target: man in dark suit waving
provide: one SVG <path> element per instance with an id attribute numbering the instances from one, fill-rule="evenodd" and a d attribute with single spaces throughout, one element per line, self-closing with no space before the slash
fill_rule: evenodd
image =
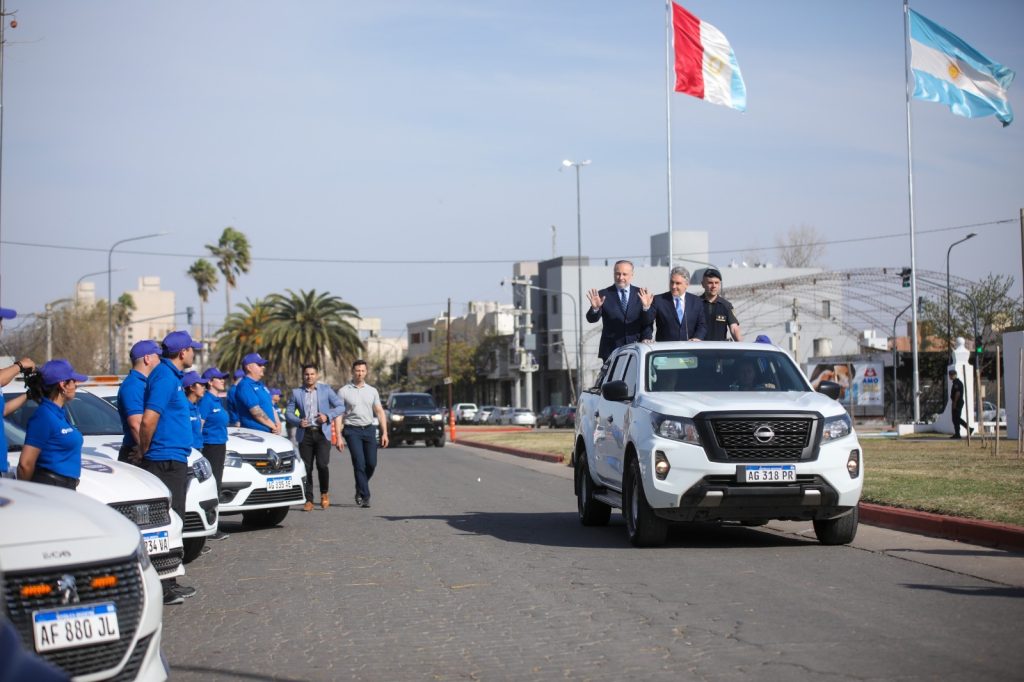
<path id="1" fill-rule="evenodd" d="M 606 360 L 613 350 L 630 343 L 652 339 L 653 333 L 652 324 L 648 312 L 654 296 L 645 289 L 630 285 L 633 275 L 633 264 L 626 260 L 619 260 L 614 265 L 614 285 L 601 290 L 592 289 L 587 293 L 591 306 L 586 315 L 586 319 L 590 322 L 604 321 L 598 355 L 601 360 Z"/>
<path id="2" fill-rule="evenodd" d="M 675 266 L 670 271 L 669 291 L 656 296 L 647 314 L 649 321 L 656 323 L 656 341 L 704 340 L 707 331 L 703 303 L 699 297 L 687 292 L 690 274 L 685 267 Z"/>

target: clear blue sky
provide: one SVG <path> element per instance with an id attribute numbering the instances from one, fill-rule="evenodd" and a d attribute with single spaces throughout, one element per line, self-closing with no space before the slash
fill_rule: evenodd
<path id="1" fill-rule="evenodd" d="M 99 248 L 97 252 L 1 245 L 2 305 L 26 314 L 70 293 L 77 277 L 106 267 L 106 248 L 121 238 L 167 230 L 171 235 L 123 247 L 197 255 L 229 224 L 248 234 L 256 261 L 232 296 L 233 303 L 287 288 L 329 290 L 383 321 L 389 335 L 442 310 L 446 300 L 511 299 L 499 282 L 510 274 L 511 261 L 551 257 L 551 224 L 558 227 L 557 254 L 576 254 L 575 178 L 558 170 L 562 158 L 594 160 L 583 172 L 583 251 L 592 257 L 647 256 L 649 234 L 665 230 L 664 5 L 660 0 L 301 2 L 234 1 L 104 2 L 6 0 L 18 19 L 5 51 L 2 239 Z M 708 229 L 716 262 L 741 258 L 795 225 L 811 224 L 827 239 L 902 233 L 900 238 L 828 246 L 825 263 L 834 268 L 909 265 L 902 2 L 893 0 L 840 3 L 802 0 L 689 0 L 684 6 L 725 33 L 735 51 L 749 91 L 745 114 L 680 95 L 672 96 L 676 229 Z M 1019 210 L 1024 203 L 1024 81 L 1009 90 L 1018 121 L 1004 130 L 994 118 L 967 120 L 925 101 L 912 104 L 919 268 L 944 270 L 946 247 L 972 229 L 980 236 L 957 248 L 953 274 L 973 278 L 995 271 L 1021 278 Z M 1014 0 L 919 0 L 911 6 L 1020 74 L 1024 69 L 1024 3 Z M 115 255 L 114 293 L 133 288 L 139 275 L 154 274 L 178 293 L 178 310 L 199 303 L 185 272 L 194 257 Z M 271 257 L 349 259 L 357 263 L 310 264 L 267 261 Z M 223 290 L 218 288 L 207 307 L 207 321 L 224 315 Z M 1011 223 L 937 233 L 923 231 L 1003 219 Z M 466 265 L 441 260 L 500 261 Z"/>

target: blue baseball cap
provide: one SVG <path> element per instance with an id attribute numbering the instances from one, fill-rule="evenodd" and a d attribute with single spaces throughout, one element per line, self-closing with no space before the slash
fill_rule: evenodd
<path id="1" fill-rule="evenodd" d="M 173 331 L 166 336 L 163 341 L 163 345 L 165 352 L 175 354 L 190 347 L 196 350 L 202 349 L 202 344 L 194 341 L 187 331 Z"/>
<path id="2" fill-rule="evenodd" d="M 235 371 L 233 375 L 236 380 L 241 378 L 245 376 L 245 374 L 244 370 L 240 369 L 239 369 Z"/>
<path id="3" fill-rule="evenodd" d="M 0 319 L 11 319 L 15 318 L 17 314 L 15 310 L 0 307 Z"/>
<path id="4" fill-rule="evenodd" d="M 204 371 L 202 375 L 202 378 L 208 381 L 211 379 L 224 379 L 227 375 L 219 370 L 217 367 L 211 367 Z"/>
<path id="5" fill-rule="evenodd" d="M 761 335 L 756 336 L 755 343 L 773 344 L 771 340 L 767 335 Z"/>
<path id="6" fill-rule="evenodd" d="M 273 396 L 277 395 L 281 395 L 282 393 L 281 389 L 277 388 L 271 388 L 269 391 L 270 395 Z"/>
<path id="7" fill-rule="evenodd" d="M 130 358 L 133 362 L 147 355 L 153 354 L 160 355 L 161 353 L 161 348 L 155 341 L 146 339 L 138 342 L 133 345 L 130 351 Z"/>
<path id="8" fill-rule="evenodd" d="M 73 380 L 77 382 L 84 382 L 89 378 L 85 375 L 76 373 L 68 360 L 64 359 L 55 359 L 47 362 L 38 369 L 43 381 L 44 385 L 49 386 L 57 384 L 64 381 Z"/>
<path id="9" fill-rule="evenodd" d="M 267 360 L 261 357 L 259 353 L 250 353 L 243 358 L 242 365 L 243 368 L 252 363 L 258 364 L 262 366 L 267 364 Z"/>
<path id="10" fill-rule="evenodd" d="M 207 381 L 195 371 L 189 371 L 182 376 L 182 387 L 187 388 L 195 384 L 207 384 Z"/>

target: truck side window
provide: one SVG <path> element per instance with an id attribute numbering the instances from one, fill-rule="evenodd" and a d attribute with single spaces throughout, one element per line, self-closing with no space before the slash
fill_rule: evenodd
<path id="1" fill-rule="evenodd" d="M 623 379 L 627 384 L 629 388 L 629 396 L 636 396 L 637 392 L 638 374 L 638 363 L 634 361 L 634 357 L 630 356 L 630 361 L 628 362 L 624 372 Z"/>

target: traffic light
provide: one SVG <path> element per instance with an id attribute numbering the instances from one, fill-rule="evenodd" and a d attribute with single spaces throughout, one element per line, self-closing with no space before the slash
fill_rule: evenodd
<path id="1" fill-rule="evenodd" d="M 901 279 L 903 288 L 909 288 L 911 284 L 910 280 L 912 271 L 911 268 L 903 268 L 901 271 Z"/>
<path id="2" fill-rule="evenodd" d="M 190 306 L 186 308 L 187 323 L 190 325 L 193 324 L 194 311 L 193 307 Z"/>
<path id="3" fill-rule="evenodd" d="M 975 352 L 980 355 L 984 353 L 984 344 L 982 336 L 979 335 L 975 337 Z"/>

